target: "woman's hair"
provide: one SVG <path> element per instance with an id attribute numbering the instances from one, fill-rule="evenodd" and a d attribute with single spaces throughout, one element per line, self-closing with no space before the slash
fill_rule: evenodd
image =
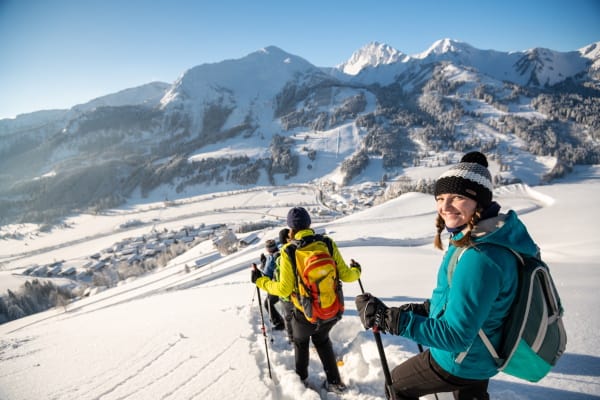
<path id="1" fill-rule="evenodd" d="M 466 230 L 462 238 L 458 240 L 450 239 L 451 244 L 457 247 L 464 247 L 472 244 L 471 235 L 472 231 L 476 225 L 481 219 L 481 215 L 482 209 L 478 207 L 470 220 L 467 224 Z M 444 250 L 443 244 L 441 238 L 441 234 L 445 227 L 445 223 L 442 217 L 438 213 L 435 224 L 436 228 L 436 234 L 434 237 L 434 247 L 441 250 Z"/>

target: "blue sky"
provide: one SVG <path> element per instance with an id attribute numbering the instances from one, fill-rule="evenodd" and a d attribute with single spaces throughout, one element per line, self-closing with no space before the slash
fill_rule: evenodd
<path id="1" fill-rule="evenodd" d="M 0 0 L 0 119 L 42 109 L 67 108 L 103 95 L 157 80 L 172 83 L 186 70 L 197 65 L 242 57 L 263 47 L 275 45 L 318 66 L 335 66 L 349 59 L 353 52 L 373 41 L 384 42 L 409 55 L 423 52 L 437 40 L 447 38 L 463 41 L 477 48 L 504 51 L 520 51 L 535 47 L 544 47 L 560 51 L 571 51 L 600 40 L 600 1 L 592 0 L 501 1 L 385 0 L 376 1 L 280 0 L 257 1 L 211 0 Z"/>

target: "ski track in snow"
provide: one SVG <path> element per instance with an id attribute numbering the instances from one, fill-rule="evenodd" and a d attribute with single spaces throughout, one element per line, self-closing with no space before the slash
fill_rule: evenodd
<path id="1" fill-rule="evenodd" d="M 95 376 L 91 383 L 86 381 L 74 383 L 71 387 L 52 394 L 50 398 L 54 400 L 78 399 L 82 397 L 97 400 L 103 399 L 120 400 L 140 398 L 169 399 L 199 399 L 203 393 L 229 372 L 231 366 L 218 365 L 219 360 L 227 357 L 229 353 L 242 337 L 237 337 L 222 347 L 212 349 L 212 358 L 201 357 L 192 354 L 181 360 L 176 359 L 177 355 L 176 348 L 180 343 L 188 338 L 181 334 L 176 339 L 160 347 L 158 343 L 150 342 L 143 347 L 151 347 L 134 359 L 129 361 L 125 360 L 119 369 L 110 369 L 99 375 Z M 169 391 L 160 390 L 166 386 L 170 387 Z M 121 371 L 130 371 L 124 377 Z M 202 389 L 198 392 L 194 391 L 195 386 Z M 207 378 L 211 383 L 206 386 Z"/>
<path id="2" fill-rule="evenodd" d="M 82 391 L 87 398 L 99 399 L 113 393 L 121 387 L 135 378 L 160 360 L 179 343 L 180 339 L 172 343 L 168 343 L 167 346 L 159 347 L 153 342 L 147 344 L 152 347 L 141 356 L 129 361 L 125 361 L 119 369 L 111 369 L 96 377 L 90 382 L 81 382 L 74 385 L 70 388 L 52 395 L 52 400 L 60 400 L 69 398 L 76 399 L 80 397 Z M 122 371 L 134 371 L 123 377 Z M 101 392 L 96 395 L 95 392 Z"/>
<path id="3" fill-rule="evenodd" d="M 196 368 L 194 373 L 181 382 L 175 389 L 162 395 L 160 398 L 162 400 L 170 398 L 177 399 L 181 398 L 176 394 L 179 392 L 193 386 L 195 380 L 202 379 L 201 373 L 208 369 L 209 367 L 214 366 L 216 361 L 230 351 L 239 339 L 240 337 L 236 338 L 223 348 L 220 348 L 217 354 L 212 358 L 206 361 L 204 361 Z M 193 399 L 198 397 L 211 386 L 217 383 L 217 381 L 227 374 L 231 367 L 228 367 L 224 369 L 221 368 L 221 373 L 208 385 L 204 387 L 201 391 L 194 394 L 190 399 Z M 193 359 L 197 361 L 198 357 L 194 356 L 189 356 L 191 357 L 183 362 L 187 362 Z M 169 373 L 170 374 L 175 372 L 180 366 L 178 365 L 173 368 Z"/>

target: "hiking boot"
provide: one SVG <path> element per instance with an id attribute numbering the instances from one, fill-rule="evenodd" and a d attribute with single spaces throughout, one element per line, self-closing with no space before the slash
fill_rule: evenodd
<path id="1" fill-rule="evenodd" d="M 344 393 L 347 389 L 346 385 L 345 384 L 341 382 L 337 383 L 329 383 L 326 379 L 323 384 L 323 388 L 328 392 L 337 393 L 335 394 L 340 394 Z"/>

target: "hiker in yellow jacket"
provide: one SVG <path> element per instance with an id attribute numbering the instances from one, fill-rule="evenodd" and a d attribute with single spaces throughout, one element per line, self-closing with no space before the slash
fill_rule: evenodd
<path id="1" fill-rule="evenodd" d="M 295 207 L 288 212 L 287 222 L 292 240 L 281 249 L 280 279 L 277 283 L 264 275 L 258 270 L 252 270 L 251 281 L 270 294 L 282 297 L 290 296 L 295 306 L 292 320 L 293 338 L 295 353 L 295 369 L 301 380 L 308 386 L 309 342 L 312 339 L 327 377 L 323 385 L 326 390 L 339 393 L 343 392 L 346 388 L 341 379 L 329 335 L 331 329 L 341 317 L 341 312 L 328 320 L 317 320 L 313 317 L 305 315 L 303 307 L 299 299 L 297 277 L 294 272 L 294 267 L 286 249 L 289 246 L 308 241 L 310 246 L 315 249 L 321 247 L 325 252 L 329 252 L 337 267 L 337 275 L 340 280 L 346 282 L 356 281 L 360 278 L 361 268 L 357 262 L 353 261 L 350 267 L 344 261 L 334 241 L 326 237 L 320 237 L 330 242 L 331 252 L 326 242 L 319 240 L 313 241 L 315 233 L 310 227 L 311 219 L 305 208 Z M 340 301 L 343 307 L 343 296 Z"/>

